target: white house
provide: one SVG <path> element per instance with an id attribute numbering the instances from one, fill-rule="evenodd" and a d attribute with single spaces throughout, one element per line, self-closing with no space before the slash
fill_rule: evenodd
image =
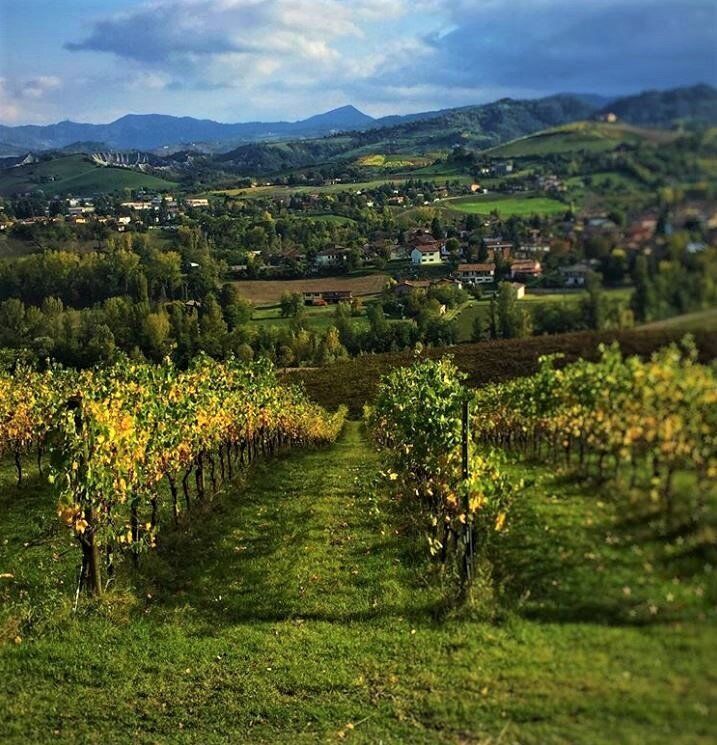
<path id="1" fill-rule="evenodd" d="M 442 263 L 440 244 L 437 243 L 433 245 L 417 246 L 411 252 L 411 259 L 413 264 L 417 266 L 436 265 Z"/>

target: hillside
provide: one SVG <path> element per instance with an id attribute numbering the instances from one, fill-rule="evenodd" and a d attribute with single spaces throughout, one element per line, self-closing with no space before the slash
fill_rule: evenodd
<path id="1" fill-rule="evenodd" d="M 219 161 L 240 173 L 268 173 L 279 170 L 314 165 L 328 160 L 356 158 L 377 149 L 397 153 L 419 154 L 450 149 L 457 145 L 483 148 L 554 126 L 589 117 L 594 110 L 592 106 L 577 97 L 563 96 L 553 96 L 544 99 L 521 101 L 506 99 L 486 105 L 450 110 L 428 119 L 421 119 L 382 128 L 307 141 L 245 145 L 218 157 Z"/>
<path id="2" fill-rule="evenodd" d="M 603 109 L 602 113 L 611 112 L 617 114 L 619 118 L 631 124 L 669 127 L 680 121 L 689 121 L 710 124 L 717 124 L 717 89 L 709 85 L 701 85 L 664 91 L 649 91 L 633 96 L 624 97 L 612 102 Z"/>
<path id="3" fill-rule="evenodd" d="M 109 193 L 129 189 L 149 188 L 159 190 L 167 190 L 176 187 L 175 183 L 140 171 L 123 168 L 105 167 L 97 165 L 84 155 L 68 155 L 0 171 L 0 195 L 7 196 L 14 194 L 42 190 L 49 196 L 70 194 L 83 196 L 98 193 Z"/>
<path id="4" fill-rule="evenodd" d="M 642 142 L 661 144 L 674 141 L 679 135 L 665 130 L 641 128 L 623 123 L 610 124 L 601 122 L 586 121 L 573 123 L 542 131 L 489 149 L 484 153 L 494 157 L 518 157 L 541 156 L 579 151 L 595 152 L 612 150 L 623 144 L 638 144 Z"/>

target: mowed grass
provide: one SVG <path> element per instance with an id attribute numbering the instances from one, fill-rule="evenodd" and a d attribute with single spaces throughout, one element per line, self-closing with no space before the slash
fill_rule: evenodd
<path id="1" fill-rule="evenodd" d="M 446 590 L 426 562 L 423 538 L 413 534 L 407 515 L 373 482 L 380 465 L 356 423 L 350 423 L 338 444 L 330 449 L 296 453 L 253 467 L 242 485 L 227 490 L 211 511 L 198 511 L 184 531 L 163 533 L 159 549 L 133 574 L 123 568 L 118 586 L 99 607 L 83 602 L 76 616 L 70 610 L 77 551 L 55 521 L 52 495 L 36 481 L 17 493 L 6 469 L 1 472 L 0 573 L 14 576 L 0 581 L 3 640 L 0 650 L 0 740 L 5 744 L 34 742 L 99 743 L 291 742 L 420 743 L 711 743 L 717 735 L 717 692 L 714 576 L 700 570 L 710 556 L 686 556 L 679 544 L 659 539 L 648 515 L 628 508 L 618 496 L 577 487 L 552 467 L 513 465 L 512 469 L 528 481 L 496 550 L 497 597 L 478 596 L 473 611 L 446 608 Z"/>
<path id="2" fill-rule="evenodd" d="M 489 196 L 464 197 L 443 201 L 440 205 L 463 213 L 487 215 L 494 211 L 505 217 L 509 216 L 550 215 L 564 213 L 569 210 L 569 205 L 557 200 L 546 197 L 532 196 L 511 196 L 499 197 Z"/>

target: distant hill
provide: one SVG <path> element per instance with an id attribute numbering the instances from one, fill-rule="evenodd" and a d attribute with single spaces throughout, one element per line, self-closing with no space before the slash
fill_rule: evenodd
<path id="1" fill-rule="evenodd" d="M 375 128 L 312 140 L 276 143 L 246 144 L 215 158 L 223 165 L 239 173 L 259 174 L 313 165 L 331 160 L 356 158 L 378 150 L 394 153 L 408 153 L 415 154 L 449 150 L 458 145 L 482 149 L 544 129 L 591 116 L 596 108 L 578 97 L 557 95 L 542 99 L 521 101 L 506 99 L 483 105 L 436 112 L 423 118 L 412 117 L 389 127 Z"/>
<path id="2" fill-rule="evenodd" d="M 150 174 L 127 168 L 117 168 L 97 165 L 85 155 L 64 155 L 60 157 L 48 158 L 29 164 L 0 170 L 0 196 L 9 196 L 14 194 L 42 190 L 47 197 L 70 194 L 82 196 L 90 196 L 94 194 L 118 192 L 127 189 L 149 188 L 159 190 L 166 190 L 176 187 L 175 183 Z"/>
<path id="3" fill-rule="evenodd" d="M 255 122 L 228 124 L 207 120 L 151 114 L 147 115 L 127 115 L 109 124 L 97 125 L 67 121 L 45 126 L 29 125 L 14 127 L 0 125 L 0 141 L 8 147 L 37 150 L 60 149 L 76 143 L 88 143 L 100 144 L 106 149 L 129 150 L 152 150 L 181 143 L 211 143 L 247 141 L 325 135 L 334 131 L 364 127 L 375 120 L 351 106 L 346 106 L 302 121 L 265 123 Z"/>
<path id="4" fill-rule="evenodd" d="M 695 86 L 662 91 L 648 91 L 637 95 L 620 98 L 610 103 L 601 110 L 601 114 L 614 113 L 622 120 L 632 124 L 662 127 L 669 127 L 680 121 L 700 122 L 706 124 L 717 124 L 717 89 L 709 85 L 701 84 Z"/>

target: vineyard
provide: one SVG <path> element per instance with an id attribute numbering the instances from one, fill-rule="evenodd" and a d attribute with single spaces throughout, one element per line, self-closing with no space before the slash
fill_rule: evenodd
<path id="1" fill-rule="evenodd" d="M 715 737 L 715 549 L 717 490 L 717 382 L 714 365 L 701 363 L 689 340 L 637 358 L 605 345 L 589 360 L 541 359 L 530 376 L 474 387 L 450 359 L 416 361 L 382 377 L 363 424 L 317 407 L 301 390 L 280 385 L 270 365 L 199 360 L 187 370 L 126 361 L 90 372 L 20 369 L 0 377 L 0 738 L 4 742 L 265 742 L 570 743 L 712 742 Z"/>
<path id="2" fill-rule="evenodd" d="M 297 389 L 278 385 L 271 365 L 261 362 L 248 366 L 231 362 L 221 365 L 201 357 L 186 373 L 167 363 L 160 366 L 123 362 L 105 369 L 76 373 L 56 368 L 42 373 L 24 368 L 0 380 L 0 454 L 12 454 L 19 484 L 23 480 L 23 459 L 34 451 L 41 475 L 43 453 L 49 450 L 51 464 L 48 478 L 59 491 L 58 516 L 73 531 L 83 552 L 79 587 L 98 596 L 114 575 L 117 551 L 131 555 L 136 564 L 141 553 L 156 545 L 160 514 L 170 512 L 176 526 L 182 510 L 190 510 L 194 501 L 203 502 L 233 478 L 235 470 L 261 455 L 274 455 L 283 448 L 331 443 L 343 427 L 344 410 L 330 416 L 307 400 Z"/>
<path id="3" fill-rule="evenodd" d="M 697 534 L 697 540 L 711 544 L 716 511 L 708 496 L 717 484 L 717 377 L 714 368 L 699 364 L 697 351 L 689 336 L 681 348 L 673 343 L 646 360 L 623 356 L 618 345 L 602 346 L 597 362 L 582 360 L 556 370 L 556 356 L 541 358 L 536 375 L 484 387 L 470 394 L 463 384 L 464 377 L 450 360 L 427 361 L 394 371 L 383 379 L 375 406 L 367 408 L 366 420 L 389 465 L 389 479 L 395 484 L 399 497 L 410 500 L 427 521 L 429 550 L 445 563 L 450 555 L 458 556 L 461 582 L 470 580 L 474 562 L 485 553 L 492 534 L 505 528 L 513 495 L 523 487 L 522 482 L 512 483 L 503 471 L 503 450 L 565 469 L 572 477 L 602 485 L 609 480 L 619 493 L 627 494 L 633 503 L 638 499 L 663 516 L 664 528 Z M 688 481 L 690 489 L 676 493 L 675 481 Z"/>

